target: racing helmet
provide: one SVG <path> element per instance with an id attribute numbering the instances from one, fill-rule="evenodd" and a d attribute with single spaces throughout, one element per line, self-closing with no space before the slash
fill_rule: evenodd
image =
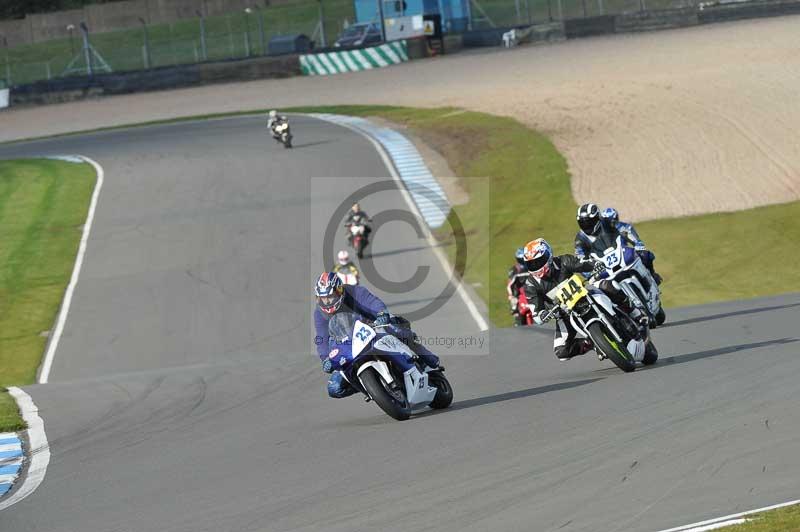
<path id="1" fill-rule="evenodd" d="M 343 266 L 347 265 L 350 261 L 350 259 L 349 252 L 345 250 L 342 250 L 337 253 L 337 263 Z"/>
<path id="2" fill-rule="evenodd" d="M 273 109 L 269 111 L 269 117 L 270 119 L 274 119 L 277 118 L 277 111 Z"/>
<path id="3" fill-rule="evenodd" d="M 611 207 L 610 207 L 603 210 L 601 214 L 601 218 L 609 222 L 614 224 L 619 222 L 619 215 L 617 210 Z"/>
<path id="4" fill-rule="evenodd" d="M 319 277 L 315 285 L 315 293 L 320 310 L 324 313 L 330 315 L 335 313 L 342 305 L 344 294 L 344 289 L 341 279 L 333 272 L 324 272 Z"/>
<path id="5" fill-rule="evenodd" d="M 552 249 L 548 242 L 542 238 L 528 242 L 524 248 L 524 253 L 525 265 L 531 275 L 537 279 L 541 279 L 547 277 L 552 269 L 553 257 Z"/>
<path id="6" fill-rule="evenodd" d="M 580 206 L 577 215 L 577 221 L 581 230 L 588 235 L 596 236 L 601 230 L 600 213 L 598 206 L 592 203 L 588 203 Z"/>

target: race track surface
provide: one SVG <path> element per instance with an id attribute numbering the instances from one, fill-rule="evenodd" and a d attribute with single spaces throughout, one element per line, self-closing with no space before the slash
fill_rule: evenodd
<path id="1" fill-rule="evenodd" d="M 314 244 L 329 216 L 354 186 L 385 180 L 389 174 L 370 143 L 348 130 L 299 116 L 294 122 L 297 148 L 289 152 L 265 138 L 261 119 L 245 118 L 152 127 L 0 147 L 0 157 L 79 152 L 103 164 L 106 176 L 81 277 L 48 384 L 28 387 L 44 419 L 53 454 L 46 478 L 35 494 L 0 514 L 1 531 L 369 531 L 373 530 L 516 531 L 653 531 L 798 497 L 800 416 L 798 312 L 800 295 L 671 310 L 668 326 L 653 332 L 662 357 L 658 365 L 626 375 L 590 354 L 565 364 L 553 358 L 549 330 L 501 330 L 491 334 L 488 356 L 444 350 L 444 361 L 457 397 L 452 409 L 397 423 L 359 398 L 328 400 L 310 334 L 311 284 L 323 261 Z M 445 276 L 430 250 L 403 224 L 388 224 L 376 234 L 375 265 L 387 277 L 401 282 L 418 265 L 430 265 L 430 279 L 410 293 L 381 294 L 399 314 L 435 297 Z M 453 297 L 433 316 L 419 321 L 419 333 L 455 337 L 479 336 L 461 301 Z M 363 201 L 368 211 L 408 208 L 396 192 Z"/>

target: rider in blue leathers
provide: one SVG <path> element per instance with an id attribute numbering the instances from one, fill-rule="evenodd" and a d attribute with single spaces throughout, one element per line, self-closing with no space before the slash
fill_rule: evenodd
<path id="1" fill-rule="evenodd" d="M 353 312 L 376 325 L 384 325 L 398 323 L 402 326 L 393 328 L 392 333 L 401 340 L 430 368 L 439 368 L 439 358 L 417 341 L 412 331 L 401 325 L 408 325 L 407 321 L 399 317 L 390 315 L 384 302 L 363 286 L 345 286 L 334 272 L 325 272 L 316 280 L 315 291 L 318 305 L 314 312 L 314 319 L 316 334 L 315 341 L 318 356 L 322 362 L 323 372 L 332 373 L 327 385 L 329 397 L 342 398 L 353 394 L 357 391 L 349 384 L 340 371 L 333 371 L 331 360 L 328 358 L 330 338 L 328 328 L 328 323 L 331 317 L 340 311 Z"/>
<path id="2" fill-rule="evenodd" d="M 657 284 L 661 284 L 662 278 L 654 269 L 654 265 L 655 255 L 652 251 L 648 250 L 636 231 L 632 224 L 620 221 L 618 211 L 611 207 L 604 209 L 601 213 L 601 218 L 604 224 L 613 230 L 615 230 L 634 247 L 646 268 L 649 270 Z"/>

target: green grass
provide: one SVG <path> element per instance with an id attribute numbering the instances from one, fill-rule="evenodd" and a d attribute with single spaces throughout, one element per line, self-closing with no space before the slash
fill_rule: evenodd
<path id="1" fill-rule="evenodd" d="M 507 269 L 511 266 L 516 248 L 539 236 L 546 238 L 558 253 L 573 252 L 572 244 L 577 228 L 575 220 L 576 205 L 571 195 L 566 162 L 547 138 L 512 119 L 471 112 L 456 112 L 452 109 L 413 109 L 389 107 L 344 106 L 303 109 L 366 116 L 379 116 L 407 126 L 444 156 L 455 173 L 464 178 L 489 177 L 489 196 L 483 190 L 471 195 L 470 203 L 453 209 L 466 227 L 470 258 L 465 275 L 467 283 L 480 283 L 476 291 L 487 302 L 491 319 L 495 325 L 511 325 L 504 289 Z M 665 307 L 687 305 L 779 294 L 800 290 L 800 249 L 792 243 L 800 241 L 800 201 L 744 211 L 660 220 L 637 224 L 637 230 L 657 256 L 656 268 L 666 278 L 662 288 Z M 467 186 L 481 181 L 466 179 Z M 614 205 L 625 214 L 624 205 Z"/>
<path id="2" fill-rule="evenodd" d="M 207 51 L 209 61 L 246 57 L 245 35 L 247 33 L 252 56 L 264 54 L 257 19 L 260 13 L 256 10 L 248 16 L 243 11 L 206 18 Z M 67 38 L 14 47 L 8 50 L 10 78 L 13 84 L 20 84 L 60 75 L 74 56 L 71 40 Z M 152 67 L 191 63 L 202 60 L 199 17 L 166 24 L 148 26 Z M 144 69 L 143 44 L 143 32 L 141 27 L 127 30 L 90 34 L 92 44 L 115 72 Z M 272 36 L 290 33 L 302 33 L 311 37 L 319 19 L 318 2 L 314 0 L 300 0 L 293 3 L 265 8 L 260 12 L 263 22 L 266 46 Z M 347 19 L 352 23 L 355 19 L 352 0 L 325 0 L 324 6 L 326 38 L 330 46 L 342 29 L 343 20 Z M 4 56 L 0 56 L 0 78 L 6 77 Z M 80 32 L 76 32 L 73 45 L 78 49 L 81 45 Z"/>
<path id="3" fill-rule="evenodd" d="M 14 160 L 0 162 L 0 225 L 3 229 L 3 237 L 0 241 L 0 387 L 33 383 L 46 343 L 45 333 L 52 327 L 72 270 L 95 179 L 94 170 L 88 165 L 49 160 Z M 5 392 L 0 395 L 0 431 L 13 430 L 21 425 L 13 400 Z"/>
<path id="4" fill-rule="evenodd" d="M 743 524 L 723 528 L 724 532 L 793 532 L 800 531 L 800 506 L 796 505 L 746 517 L 747 522 Z"/>

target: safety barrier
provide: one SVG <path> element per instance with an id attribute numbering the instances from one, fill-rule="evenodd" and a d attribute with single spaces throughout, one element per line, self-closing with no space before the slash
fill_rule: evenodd
<path id="1" fill-rule="evenodd" d="M 377 46 L 367 48 L 301 55 L 300 60 L 301 71 L 305 75 L 325 75 L 359 71 L 385 67 L 409 61 L 407 41 L 401 40 L 387 43 Z"/>

